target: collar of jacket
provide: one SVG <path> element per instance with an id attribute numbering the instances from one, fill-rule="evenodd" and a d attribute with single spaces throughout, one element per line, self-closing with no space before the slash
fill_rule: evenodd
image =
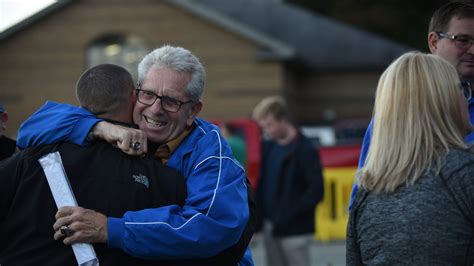
<path id="1" fill-rule="evenodd" d="M 123 122 L 121 121 L 114 120 L 110 119 L 102 118 L 104 121 L 114 124 L 123 126 L 136 129 L 140 128 L 136 125 L 137 124 Z"/>

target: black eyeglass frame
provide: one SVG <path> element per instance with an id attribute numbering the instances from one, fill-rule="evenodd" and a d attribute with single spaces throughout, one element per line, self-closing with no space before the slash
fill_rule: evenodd
<path id="1" fill-rule="evenodd" d="M 180 108 L 185 104 L 195 102 L 192 100 L 186 101 L 184 102 L 180 100 L 167 96 L 160 96 L 155 93 L 155 92 L 148 90 L 141 89 L 141 84 L 142 83 L 138 82 L 135 91 L 137 97 L 137 101 L 147 106 L 151 106 L 155 103 L 157 99 L 160 99 L 161 108 L 166 111 L 168 112 L 175 113 L 179 112 Z M 140 92 L 145 92 L 150 94 L 154 96 L 154 98 L 152 102 L 151 103 L 147 103 L 140 100 L 140 95 L 139 97 Z M 176 110 L 172 109 L 170 111 L 169 106 L 169 105 L 174 106 L 176 106 Z"/>
<path id="2" fill-rule="evenodd" d="M 474 38 L 471 38 L 467 36 L 463 35 L 451 35 L 445 32 L 436 32 L 438 36 L 442 38 L 446 38 L 451 40 L 454 42 L 455 46 L 461 49 L 468 49 L 472 46 L 474 42 Z M 464 48 L 463 43 L 466 43 L 466 45 Z M 469 45 L 467 45 L 467 41 L 469 41 Z"/>

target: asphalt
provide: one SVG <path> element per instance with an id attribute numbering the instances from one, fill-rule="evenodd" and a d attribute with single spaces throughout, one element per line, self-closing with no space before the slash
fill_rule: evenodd
<path id="1" fill-rule="evenodd" d="M 324 242 L 314 241 L 310 247 L 310 266 L 341 266 L 345 265 L 345 253 L 346 253 L 344 241 L 334 241 Z M 258 243 L 251 243 L 251 248 L 254 262 L 256 266 L 271 266 L 266 264 L 263 245 L 257 242 Z"/>

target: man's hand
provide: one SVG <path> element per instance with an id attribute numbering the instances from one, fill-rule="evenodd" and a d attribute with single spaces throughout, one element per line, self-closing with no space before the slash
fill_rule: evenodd
<path id="1" fill-rule="evenodd" d="M 71 231 L 71 235 L 63 239 L 63 243 L 67 245 L 78 243 L 107 243 L 107 217 L 102 214 L 89 209 L 85 209 L 81 207 L 67 207 L 61 207 L 55 215 L 56 221 L 53 227 L 55 231 L 54 237 L 55 241 L 61 239 L 65 236 L 60 231 L 61 226 L 67 226 Z"/>
<path id="2" fill-rule="evenodd" d="M 147 151 L 147 141 L 146 134 L 142 131 L 138 129 L 130 128 L 118 125 L 113 124 L 105 121 L 101 121 L 94 126 L 92 130 L 92 133 L 95 138 L 103 139 L 109 143 L 116 146 L 121 149 L 125 153 L 131 155 L 145 155 Z"/>

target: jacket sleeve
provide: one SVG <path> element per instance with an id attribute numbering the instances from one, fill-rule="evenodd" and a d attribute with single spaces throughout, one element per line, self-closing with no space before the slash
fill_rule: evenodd
<path id="1" fill-rule="evenodd" d="M 15 196 L 18 187 L 21 180 L 18 172 L 22 165 L 20 159 L 22 153 L 17 153 L 14 155 L 6 159 L 0 161 L 0 225 L 3 228 L 0 228 L 0 255 L 5 248 L 6 248 L 8 243 L 6 239 L 5 240 L 6 236 L 2 230 L 5 230 L 2 225 L 3 225 L 6 219 L 9 212 Z"/>
<path id="2" fill-rule="evenodd" d="M 373 118 L 370 122 L 365 134 L 364 137 L 361 150 L 360 155 L 358 166 L 359 170 L 360 169 L 364 166 L 367 155 L 370 145 L 372 133 L 373 123 Z M 349 210 L 351 210 L 354 203 L 354 200 L 357 193 L 358 188 L 357 181 L 357 177 L 356 177 L 352 188 L 349 206 Z"/>
<path id="3" fill-rule="evenodd" d="M 182 156 L 176 156 L 188 143 L 182 143 L 169 162 L 170 166 L 182 171 L 183 175 L 187 177 L 187 184 L 188 196 L 183 207 L 175 205 L 126 213 L 123 218 L 108 218 L 108 246 L 120 248 L 133 256 L 149 259 L 183 259 L 211 257 L 237 243 L 249 219 L 246 178 L 243 170 L 233 157 L 227 145 L 221 145 L 219 133 L 207 133 L 213 136 L 191 147 L 189 152 Z"/>
<path id="4" fill-rule="evenodd" d="M 18 135 L 17 144 L 20 149 L 24 149 L 28 147 L 37 146 L 43 144 L 49 144 L 61 141 L 65 141 L 81 145 L 85 145 L 89 144 L 87 140 L 87 135 L 90 129 L 98 122 L 102 119 L 97 119 L 94 115 L 85 109 L 66 104 L 62 104 L 49 101 L 44 105 L 30 117 L 22 123 Z"/>
<path id="5" fill-rule="evenodd" d="M 351 265 L 349 266 L 358 265 L 363 265 L 361 258 L 360 250 L 358 244 L 356 230 L 356 225 L 355 220 L 354 213 L 351 213 L 349 219 L 347 227 L 346 248 L 346 265 Z"/>
<path id="6" fill-rule="evenodd" d="M 260 155 L 261 153 L 260 165 L 259 169 L 256 189 L 255 194 L 255 198 L 257 209 L 256 213 L 257 215 L 256 232 L 259 232 L 263 230 L 264 222 L 265 211 L 264 200 L 264 188 L 263 181 L 265 177 L 265 166 L 264 168 L 266 158 L 265 154 L 268 154 L 267 147 L 267 142 L 262 139 L 261 146 L 261 150 Z"/>
<path id="7" fill-rule="evenodd" d="M 5 220 L 6 216 L 9 212 L 9 209 L 11 205 L 16 191 L 20 181 L 17 171 L 21 168 L 20 162 L 20 158 L 21 154 L 17 153 L 11 157 L 0 161 L 0 221 L 0 225 Z"/>

